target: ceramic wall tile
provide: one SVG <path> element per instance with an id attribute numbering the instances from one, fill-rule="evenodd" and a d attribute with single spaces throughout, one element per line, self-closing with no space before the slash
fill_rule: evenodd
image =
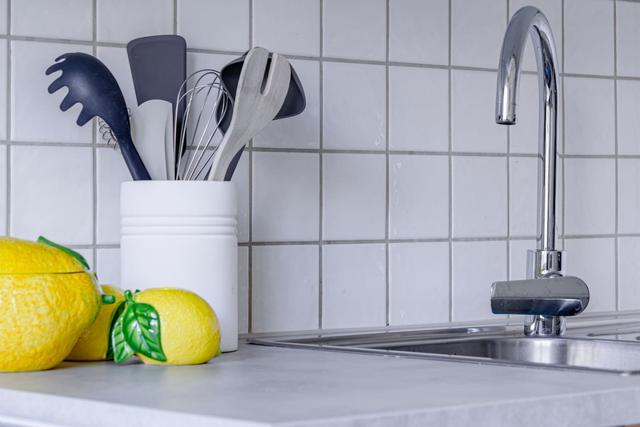
<path id="1" fill-rule="evenodd" d="M 507 187 L 506 183 L 507 167 L 506 159 L 502 157 L 490 157 L 458 156 L 452 159 L 452 203 L 453 237 L 459 238 L 482 237 L 502 237 L 507 235 Z"/>
<path id="2" fill-rule="evenodd" d="M 91 47 L 84 45 L 46 43 L 16 40 L 11 42 L 11 137 L 15 141 L 61 142 L 91 142 L 91 126 L 77 127 L 76 122 L 81 107 L 78 103 L 65 112 L 60 111 L 59 105 L 66 94 L 66 90 L 60 90 L 53 94 L 48 94 L 47 88 L 61 73 L 57 72 L 49 76 L 45 75 L 44 70 L 54 63 L 56 58 L 64 53 L 71 52 L 91 53 Z"/>
<path id="3" fill-rule="evenodd" d="M 342 244 L 323 246 L 323 270 L 322 314 L 323 318 L 322 327 L 326 329 L 340 328 L 385 326 L 386 320 L 385 307 L 386 303 L 385 274 L 385 246 L 381 244 Z"/>
<path id="4" fill-rule="evenodd" d="M 640 25 L 637 24 L 640 22 L 640 4 L 634 2 L 616 1 L 617 37 L 617 72 L 619 75 L 640 77 L 640 56 L 638 53 L 638 41 L 640 38 Z"/>
<path id="5" fill-rule="evenodd" d="M 194 48 L 234 51 L 242 52 L 250 47 L 249 33 L 251 24 L 249 20 L 250 12 L 250 0 L 236 0 L 232 2 L 224 0 L 177 0 L 177 32 L 187 40 L 188 47 Z"/>
<path id="6" fill-rule="evenodd" d="M 507 152 L 507 127 L 496 124 L 494 107 L 495 103 L 496 79 L 496 73 L 487 71 L 453 70 L 451 78 L 451 92 L 452 150 L 458 152 Z"/>
<path id="7" fill-rule="evenodd" d="M 389 229 L 390 237 L 395 239 L 436 238 L 447 238 L 449 233 L 449 159 L 445 156 L 429 156 L 391 155 L 389 161 Z"/>
<path id="8" fill-rule="evenodd" d="M 172 34 L 174 30 L 174 5 L 172 0 L 97 0 L 97 39 L 100 41 L 126 43 L 133 39 L 145 36 L 160 34 Z"/>
<path id="9" fill-rule="evenodd" d="M 449 318 L 449 242 L 431 242 L 429 243 L 399 243 L 391 244 L 389 248 L 390 290 L 389 295 L 390 325 L 404 325 L 448 322 Z"/>
<path id="10" fill-rule="evenodd" d="M 254 154 L 253 193 L 253 240 L 260 241 L 294 241 L 315 240 L 319 239 L 319 200 L 318 196 L 319 176 L 319 155 L 302 153 L 291 154 L 279 153 L 263 153 L 259 152 Z"/>
<path id="11" fill-rule="evenodd" d="M 320 0 L 253 0 L 253 45 L 261 46 L 280 53 L 287 54 L 310 56 L 319 56 L 320 52 Z"/>
<path id="12" fill-rule="evenodd" d="M 607 159 L 570 158 L 565 160 L 565 216 L 566 220 L 565 233 L 569 235 L 576 235 L 609 234 L 615 232 L 615 160 Z"/>
<path id="13" fill-rule="evenodd" d="M 622 237 L 618 239 L 618 286 L 618 302 L 620 310 L 635 310 L 640 309 L 640 269 L 636 268 L 640 257 L 640 238 L 636 237 Z"/>
<path id="14" fill-rule="evenodd" d="M 293 245 L 291 246 L 261 246 L 252 248 L 252 270 L 254 279 L 252 283 L 252 332 L 259 332 L 318 329 L 319 270 L 318 265 L 319 258 L 317 245 Z"/>
<path id="15" fill-rule="evenodd" d="M 323 0 L 323 55 L 328 57 L 347 58 L 352 58 L 384 61 L 386 54 L 386 0 Z"/>
<path id="16" fill-rule="evenodd" d="M 448 65 L 449 56 L 449 0 L 433 0 L 429 1 L 415 0 L 389 0 L 389 60 L 400 62 Z"/>
<path id="17" fill-rule="evenodd" d="M 506 280 L 507 268 L 507 252 L 506 241 L 472 241 L 470 242 L 453 242 L 452 247 L 452 293 L 453 321 L 463 321 L 497 319 L 498 317 L 492 314 L 490 306 L 490 289 L 492 282 Z"/>
<path id="18" fill-rule="evenodd" d="M 11 216 L 10 231 L 13 236 L 29 239 L 34 239 L 41 235 L 62 244 L 91 244 L 93 233 L 92 153 L 90 148 L 70 147 L 27 146 L 14 146 L 11 150 Z"/>
<path id="19" fill-rule="evenodd" d="M 569 73 L 597 74 L 602 75 L 613 75 L 614 67 L 614 2 L 598 0 L 564 0 L 565 65 L 565 71 Z"/>
<path id="20" fill-rule="evenodd" d="M 93 7 L 92 2 L 84 0 L 37 0 L 21 1 L 11 1 L 11 33 L 18 36 L 41 37 L 57 39 L 92 40 L 93 22 L 92 24 Z M 6 2 L 2 2 L 0 6 L 6 11 Z M 1 12 L 0 19 L 5 15 Z"/>
<path id="21" fill-rule="evenodd" d="M 385 68 L 380 65 L 333 63 L 324 63 L 323 102 L 323 120 L 324 148 L 335 149 L 349 149 L 384 150 L 386 143 L 385 105 L 386 101 L 385 88 Z"/>
<path id="22" fill-rule="evenodd" d="M 637 119 L 640 117 L 640 81 L 635 81 L 619 80 L 617 83 L 617 109 L 618 153 L 624 155 L 636 155 L 640 154 L 640 120 Z"/>
<path id="23" fill-rule="evenodd" d="M 575 78 L 565 77 L 565 97 L 566 101 L 565 122 L 565 129 L 566 135 L 565 150 L 567 154 L 615 154 L 615 121 L 614 108 L 615 104 L 614 85 L 612 80 L 585 78 Z"/>
<path id="24" fill-rule="evenodd" d="M 640 233 L 640 159 L 620 159 L 618 162 L 618 192 L 624 197 L 618 197 L 618 231 L 621 233 Z"/>
<path id="25" fill-rule="evenodd" d="M 615 262 L 615 240 L 611 238 L 582 238 L 578 239 L 566 239 L 565 244 L 565 274 L 580 277 L 588 284 L 590 295 L 590 302 L 584 313 L 608 311 L 616 309 Z"/>
<path id="26" fill-rule="evenodd" d="M 449 73 L 445 70 L 437 69 L 402 67 L 394 67 L 389 68 L 389 147 L 393 150 L 428 151 L 448 151 L 449 123 L 448 117 L 449 93 Z"/>
<path id="27" fill-rule="evenodd" d="M 451 0 L 451 60 L 454 65 L 490 68 L 496 68 L 503 36 L 506 29 L 507 19 L 507 3 L 502 0 Z"/>
<path id="28" fill-rule="evenodd" d="M 385 156 L 374 154 L 323 154 L 323 238 L 327 240 L 380 239 L 385 236 Z"/>

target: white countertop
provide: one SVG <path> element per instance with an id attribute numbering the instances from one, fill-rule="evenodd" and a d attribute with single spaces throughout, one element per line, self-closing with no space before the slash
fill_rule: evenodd
<path id="1" fill-rule="evenodd" d="M 66 363 L 51 371 L 0 375 L 0 422 L 28 425 L 106 426 L 117 425 L 189 426 L 316 425 L 345 426 L 371 424 L 378 426 L 517 425 L 622 425 L 640 421 L 640 376 L 625 377 L 612 374 L 506 367 L 381 356 L 242 345 L 239 351 L 219 357 L 207 365 L 183 367 L 165 367 L 136 364 L 117 366 L 112 363 Z"/>

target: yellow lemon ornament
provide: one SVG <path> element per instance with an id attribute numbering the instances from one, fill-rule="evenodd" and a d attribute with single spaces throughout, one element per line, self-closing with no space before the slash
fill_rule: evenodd
<path id="1" fill-rule="evenodd" d="M 85 260 L 75 252 L 42 238 L 34 242 L 5 237 L 0 238 L 0 323 L 0 371 L 28 371 L 48 369 L 58 365 L 69 353 L 82 333 L 94 322 L 101 305 L 101 294 L 95 282 L 95 276 L 87 271 L 88 267 Z"/>
<path id="2" fill-rule="evenodd" d="M 110 334 L 115 312 L 118 306 L 124 299 L 124 294 L 122 290 L 116 287 L 105 285 L 101 285 L 103 295 L 112 295 L 115 299 L 115 303 L 102 306 L 97 318 L 91 327 L 84 331 L 68 356 L 65 360 L 78 361 L 94 361 L 107 360 L 113 358 L 109 350 Z"/>
<path id="3" fill-rule="evenodd" d="M 207 302 L 194 293 L 182 289 L 158 288 L 134 293 L 125 290 L 125 307 L 115 321 L 112 331 L 112 344 L 115 362 L 120 363 L 135 354 L 146 363 L 155 364 L 189 365 L 205 363 L 220 353 L 220 328 L 216 314 Z"/>

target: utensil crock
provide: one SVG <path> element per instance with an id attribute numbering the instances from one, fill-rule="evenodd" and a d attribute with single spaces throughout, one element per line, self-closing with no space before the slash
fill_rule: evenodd
<path id="1" fill-rule="evenodd" d="M 190 181 L 135 181 L 123 183 L 121 187 L 121 276 L 123 288 L 130 290 L 163 287 L 173 287 L 185 289 L 196 293 L 208 302 L 216 312 L 221 326 L 221 351 L 226 352 L 236 350 L 238 346 L 237 281 L 237 204 L 234 184 L 226 182 Z"/>

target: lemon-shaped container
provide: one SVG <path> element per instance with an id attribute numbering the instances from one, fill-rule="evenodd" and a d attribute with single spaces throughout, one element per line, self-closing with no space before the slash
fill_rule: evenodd
<path id="1" fill-rule="evenodd" d="M 81 334 L 94 322 L 101 305 L 101 296 L 93 274 L 86 271 L 86 265 L 60 247 L 5 237 L 0 237 L 0 314 L 0 371 L 28 371 L 48 369 L 58 365 L 70 352 Z"/>

